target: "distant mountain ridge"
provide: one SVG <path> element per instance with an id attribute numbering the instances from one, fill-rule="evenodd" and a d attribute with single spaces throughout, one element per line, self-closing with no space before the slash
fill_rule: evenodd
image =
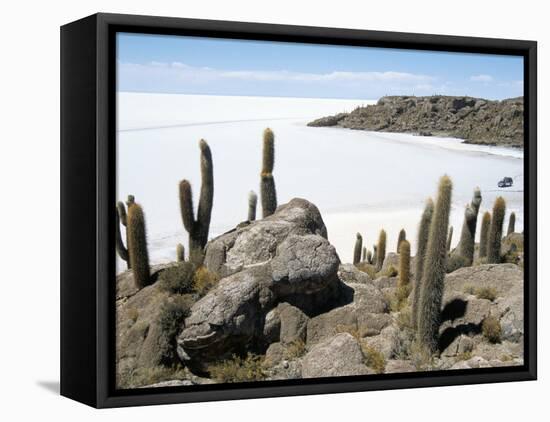
<path id="1" fill-rule="evenodd" d="M 464 96 L 387 96 L 379 99 L 377 104 L 357 108 L 349 113 L 344 113 L 320 118 L 309 123 L 308 126 L 317 127 L 326 127 L 333 126 L 352 129 L 404 133 L 410 133 L 427 136 L 449 136 L 463 139 L 468 143 L 486 145 L 494 145 L 523 148 L 524 142 L 524 99 L 520 97 L 497 101 Z"/>

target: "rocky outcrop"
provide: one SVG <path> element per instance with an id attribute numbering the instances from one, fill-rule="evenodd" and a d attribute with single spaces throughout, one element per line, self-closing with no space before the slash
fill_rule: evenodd
<path id="1" fill-rule="evenodd" d="M 283 302 L 296 306 L 301 313 L 319 312 L 337 302 L 341 284 L 337 276 L 339 259 L 334 248 L 326 238 L 326 229 L 317 209 L 313 204 L 301 199 L 295 199 L 280 207 L 270 217 L 239 228 L 214 240 L 207 245 L 206 262 L 208 268 L 225 276 L 214 289 L 192 306 L 190 315 L 177 339 L 179 357 L 190 367 L 200 371 L 205 369 L 204 363 L 220 359 L 239 350 L 260 350 L 271 341 L 303 336 L 298 326 L 305 325 L 307 319 L 294 310 L 283 306 L 270 315 L 270 311 Z"/>
<path id="2" fill-rule="evenodd" d="M 523 123 L 524 109 L 523 97 L 497 101 L 468 97 L 438 96 L 417 97 L 411 96 L 389 96 L 380 98 L 377 104 L 360 107 L 351 112 L 321 118 L 309 123 L 308 126 L 327 126 L 376 131 L 410 133 L 427 136 L 433 135 L 457 137 L 469 143 L 508 146 L 522 148 L 524 143 Z"/>
<path id="3" fill-rule="evenodd" d="M 310 378 L 339 376 L 364 375 L 374 373 L 365 365 L 363 354 L 360 346 L 357 340 L 351 335 L 347 333 L 341 333 L 314 346 L 304 357 L 302 361 L 302 378 Z"/>
<path id="4" fill-rule="evenodd" d="M 239 272 L 247 267 L 267 262 L 275 257 L 277 248 L 281 243 L 291 235 L 301 236 L 311 234 L 317 235 L 326 239 L 327 231 L 320 213 L 316 206 L 304 199 L 296 198 L 286 204 L 279 206 L 274 214 L 266 218 L 249 223 L 243 223 L 233 230 L 213 239 L 207 244 L 204 264 L 211 271 L 223 277 Z"/>

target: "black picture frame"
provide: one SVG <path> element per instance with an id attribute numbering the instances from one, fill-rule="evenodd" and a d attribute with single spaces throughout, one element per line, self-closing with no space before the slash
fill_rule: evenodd
<path id="1" fill-rule="evenodd" d="M 531 380 L 537 377 L 537 119 L 537 43 L 532 41 L 480 38 L 235 22 L 99 13 L 61 27 L 61 395 L 98 408 L 329 393 Z M 525 133 L 524 190 L 526 223 L 525 228 L 525 345 L 524 365 L 520 367 L 494 368 L 280 381 L 159 388 L 115 391 L 113 382 L 114 366 L 114 227 L 115 217 L 112 205 L 115 201 L 115 36 L 117 32 L 184 35 L 342 45 L 367 46 L 408 49 L 513 55 L 524 56 Z"/>

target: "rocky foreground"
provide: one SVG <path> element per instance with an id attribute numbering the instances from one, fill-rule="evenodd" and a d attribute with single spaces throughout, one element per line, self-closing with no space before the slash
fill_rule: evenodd
<path id="1" fill-rule="evenodd" d="M 420 370 L 481 368 L 523 364 L 523 270 L 516 264 L 488 264 L 459 269 L 446 276 L 438 356 L 424 356 L 413 344 L 414 334 L 410 322 L 410 306 L 396 304 L 397 276 L 378 276 L 374 279 L 351 264 L 342 264 L 334 248 L 327 239 L 327 231 L 318 209 L 305 199 L 294 199 L 267 218 L 242 224 L 232 231 L 210 241 L 206 250 L 205 267 L 220 278 L 216 286 L 203 295 L 181 295 L 167 292 L 158 281 L 138 291 L 134 286 L 131 271 L 117 276 L 117 385 L 123 388 L 147 386 L 173 386 L 221 382 L 303 378 L 412 372 Z M 383 265 L 387 269 L 397 262 L 398 255 L 389 253 Z M 154 268 L 155 278 L 175 263 Z M 166 320 L 167 307 L 181 317 Z"/>
<path id="2" fill-rule="evenodd" d="M 380 99 L 377 104 L 360 107 L 349 113 L 342 113 L 332 116 L 323 117 L 309 123 L 308 126 L 319 127 L 339 127 L 352 129 L 416 134 L 426 136 L 444 136 L 460 138 L 471 144 L 494 145 L 523 148 L 524 142 L 523 120 L 524 112 L 524 104 L 523 97 L 494 101 L 471 97 L 437 96 L 416 97 L 412 96 L 387 96 Z"/>

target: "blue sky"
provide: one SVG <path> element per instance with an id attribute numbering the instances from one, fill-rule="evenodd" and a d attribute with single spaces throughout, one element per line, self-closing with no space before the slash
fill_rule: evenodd
<path id="1" fill-rule="evenodd" d="M 117 37 L 117 90 L 122 91 L 226 95 L 308 97 L 364 99 L 376 99 L 385 95 L 466 95 L 491 99 L 502 99 L 523 95 L 523 58 L 508 56 L 431 52 L 407 50 L 271 42 L 120 33 Z"/>

